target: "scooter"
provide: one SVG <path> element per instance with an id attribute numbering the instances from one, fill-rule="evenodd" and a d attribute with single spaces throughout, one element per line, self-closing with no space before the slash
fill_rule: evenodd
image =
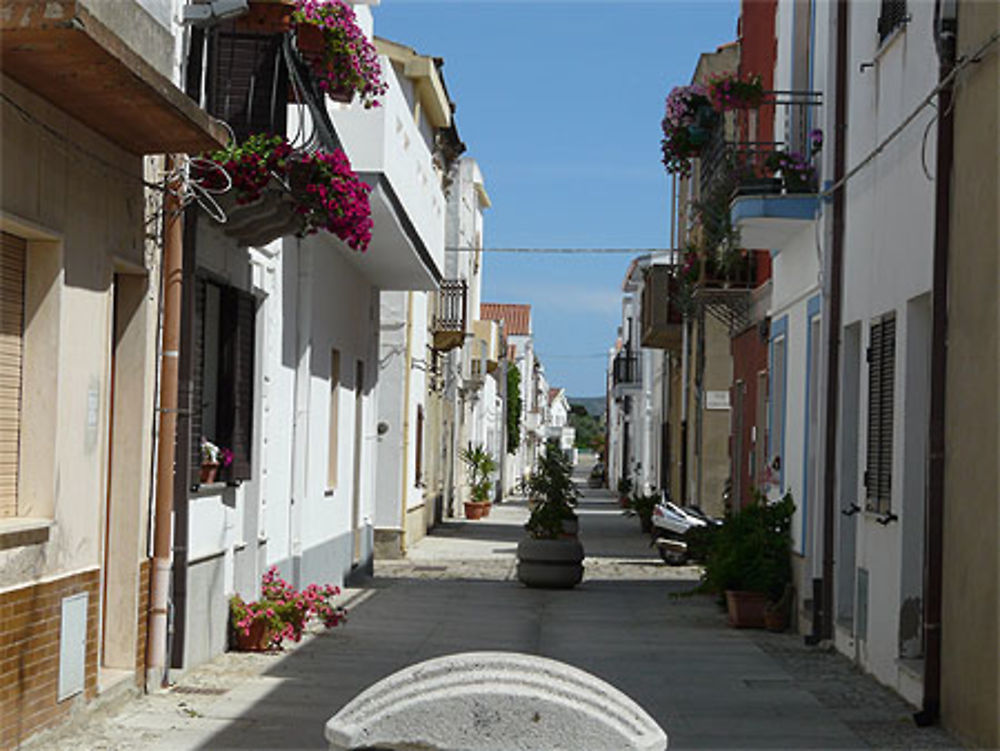
<path id="1" fill-rule="evenodd" d="M 690 530 L 707 526 L 721 524 L 719 520 L 709 517 L 696 507 L 681 507 L 671 502 L 665 492 L 663 500 L 655 506 L 652 514 L 653 532 L 652 544 L 656 546 L 663 561 L 672 565 L 682 565 L 688 562 L 690 558 L 687 535 Z"/>

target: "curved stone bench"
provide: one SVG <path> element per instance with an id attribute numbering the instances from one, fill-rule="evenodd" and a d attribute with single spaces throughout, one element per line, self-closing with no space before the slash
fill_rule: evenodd
<path id="1" fill-rule="evenodd" d="M 613 686 L 581 670 L 554 660 L 520 653 L 474 652 L 436 658 L 401 670 L 366 689 L 327 722 L 325 732 L 331 751 L 378 749 L 436 751 L 662 751 L 667 748 L 667 734 L 638 704 Z"/>

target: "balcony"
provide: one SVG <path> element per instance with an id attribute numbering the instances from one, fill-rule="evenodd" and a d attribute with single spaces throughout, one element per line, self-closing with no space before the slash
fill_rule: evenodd
<path id="1" fill-rule="evenodd" d="M 818 153 L 822 146 L 822 133 L 814 128 L 815 110 L 823 104 L 820 92 L 804 91 L 775 91 L 767 94 L 763 103 L 757 109 L 726 112 L 718 122 L 701 154 L 699 202 L 721 216 L 728 208 L 728 223 L 739 232 L 740 246 L 744 248 L 778 249 L 813 220 L 818 209 Z M 771 136 L 776 130 L 789 134 L 786 141 L 774 140 Z"/>
<path id="2" fill-rule="evenodd" d="M 616 399 L 632 392 L 642 390 L 640 361 L 637 353 L 625 350 L 618 353 L 613 360 L 612 369 L 612 379 L 613 395 Z"/>
<path id="3" fill-rule="evenodd" d="M 86 9 L 78 0 L 51 2 L 43 0 L 6 1 L 0 19 L 0 57 L 4 74 L 125 150 L 138 155 L 160 153 L 194 153 L 219 147 L 229 140 L 223 126 L 213 120 L 167 78 Z M 138 7 L 124 12 L 138 13 Z"/>
<path id="4" fill-rule="evenodd" d="M 432 321 L 433 348 L 441 353 L 462 346 L 467 332 L 467 306 L 468 286 L 465 280 L 443 280 L 436 296 L 436 305 Z"/>
<path id="5" fill-rule="evenodd" d="M 389 58 L 381 54 L 379 59 L 389 90 L 381 99 L 381 107 L 366 110 L 360 103 L 329 105 L 331 117 L 354 170 L 372 187 L 371 202 L 374 226 L 373 239 L 366 253 L 351 260 L 379 287 L 386 290 L 436 290 L 440 281 L 444 262 L 445 201 L 439 176 L 433 164 L 431 152 L 417 124 Z"/>
<path id="6" fill-rule="evenodd" d="M 498 322 L 491 320 L 473 320 L 472 325 L 472 340 L 470 348 L 471 353 L 483 363 L 486 372 L 491 374 L 495 372 L 499 366 L 501 350 Z"/>
<path id="7" fill-rule="evenodd" d="M 675 275 L 672 266 L 664 265 L 653 265 L 645 270 L 641 299 L 641 343 L 643 347 L 668 350 L 680 350 L 683 330 L 683 313 L 679 304 L 680 282 Z"/>

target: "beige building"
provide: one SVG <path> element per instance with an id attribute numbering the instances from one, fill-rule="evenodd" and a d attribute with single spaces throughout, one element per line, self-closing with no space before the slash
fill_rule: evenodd
<path id="1" fill-rule="evenodd" d="M 943 724 L 977 747 L 1000 747 L 1000 490 L 1000 308 L 997 293 L 1000 282 L 1000 244 L 998 176 L 1000 172 L 1000 59 L 996 42 L 977 61 L 960 74 L 955 94 L 948 308 L 942 611 L 941 708 Z M 1000 30 L 1000 4 L 969 1 L 958 3 L 958 55 L 967 55 Z"/>
<path id="2" fill-rule="evenodd" d="M 114 685 L 142 683 L 144 677 L 146 609 L 149 574 L 149 507 L 155 407 L 160 237 L 164 225 L 161 192 L 143 187 L 162 178 L 162 160 L 142 160 L 148 154 L 199 152 L 225 137 L 170 80 L 173 38 L 133 1 L 48 3 L 40 1 L 2 5 L 2 103 L 0 301 L 0 687 L 0 747 L 14 746 Z"/>

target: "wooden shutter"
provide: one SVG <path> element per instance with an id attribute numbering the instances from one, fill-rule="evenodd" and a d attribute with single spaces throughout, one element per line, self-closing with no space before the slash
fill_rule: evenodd
<path id="1" fill-rule="evenodd" d="M 15 516 L 17 512 L 22 355 L 25 262 L 27 241 L 7 233 L 0 233 L 2 240 L 0 244 L 0 518 Z"/>
<path id="2" fill-rule="evenodd" d="M 191 353 L 192 363 L 191 368 L 190 397 L 187 405 L 190 411 L 190 485 L 195 488 L 200 484 L 202 421 L 204 364 L 204 349 L 205 337 L 204 333 L 206 300 L 206 281 L 202 278 L 194 276 L 193 303 L 193 316 L 191 328 L 192 338 Z"/>
<path id="3" fill-rule="evenodd" d="M 869 374 L 867 467 L 865 477 L 867 508 L 873 511 L 882 512 L 890 510 L 891 492 L 894 405 L 895 353 L 895 314 L 889 314 L 872 322 L 868 354 Z"/>
<path id="4" fill-rule="evenodd" d="M 285 134 L 288 94 L 288 77 L 282 54 L 282 35 L 266 35 L 234 32 L 230 26 L 214 30 L 210 47 L 207 88 L 208 112 L 230 124 L 240 142 L 253 133 L 268 133 Z"/>
<path id="5" fill-rule="evenodd" d="M 220 445 L 232 449 L 233 461 L 225 476 L 230 481 L 250 479 L 252 434 L 255 319 L 256 302 L 252 295 L 231 287 L 224 287 L 222 291 L 220 318 L 220 337 L 217 430 Z"/>
<path id="6" fill-rule="evenodd" d="M 424 413 L 422 405 L 417 405 L 417 419 L 415 445 L 415 484 L 419 486 L 422 482 L 423 478 L 423 448 L 424 426 Z"/>

